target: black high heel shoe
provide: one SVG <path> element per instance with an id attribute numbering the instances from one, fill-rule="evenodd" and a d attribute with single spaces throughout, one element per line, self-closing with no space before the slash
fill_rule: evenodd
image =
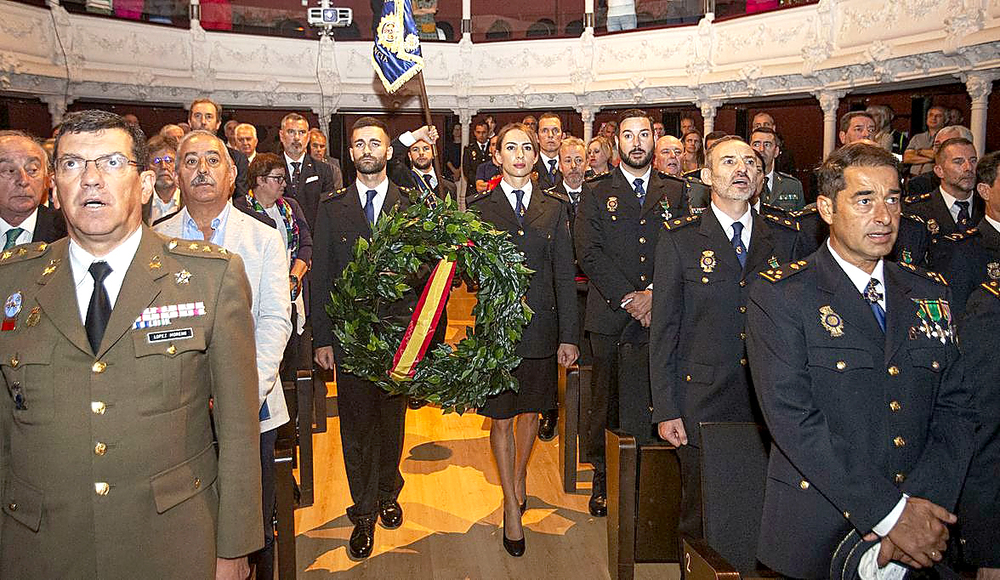
<path id="1" fill-rule="evenodd" d="M 521 515 L 523 515 L 526 510 L 527 500 L 525 497 L 525 500 L 520 503 L 519 507 Z"/>
<path id="2" fill-rule="evenodd" d="M 506 551 L 513 557 L 520 557 L 524 554 L 526 546 L 524 536 L 519 540 L 509 540 L 506 535 L 505 516 L 504 514 L 502 535 L 503 537 L 503 545 Z"/>

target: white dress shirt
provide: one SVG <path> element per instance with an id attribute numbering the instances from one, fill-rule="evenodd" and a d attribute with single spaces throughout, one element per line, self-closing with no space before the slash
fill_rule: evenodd
<path id="1" fill-rule="evenodd" d="M 989 224 L 996 230 L 1000 233 L 1000 222 L 997 221 L 993 219 L 987 215 L 984 215 L 984 217 Z"/>
<path id="2" fill-rule="evenodd" d="M 517 214 L 517 199 L 513 192 L 515 188 L 504 180 L 501 180 L 500 185 L 501 188 L 509 202 L 514 213 Z M 529 205 L 532 192 L 532 182 L 529 180 L 519 189 L 524 192 L 522 199 L 522 205 L 525 211 L 526 211 Z"/>
<path id="3" fill-rule="evenodd" d="M 388 185 L 388 177 L 373 188 L 369 188 L 359 181 L 356 181 L 356 186 L 358 193 L 361 206 L 363 210 L 367 202 L 367 190 L 374 189 L 377 193 L 373 200 L 374 214 L 374 219 L 377 224 L 387 193 Z"/>
<path id="4" fill-rule="evenodd" d="M 288 156 L 287 152 L 283 152 L 283 155 L 288 173 L 289 181 L 295 173 L 294 168 L 292 165 L 293 162 L 298 163 L 300 173 L 304 166 L 305 151 L 296 160 Z"/>
<path id="5" fill-rule="evenodd" d="M 634 191 L 634 181 L 638 178 L 642 179 L 643 190 L 647 195 L 649 190 L 648 186 L 652 170 L 650 166 L 643 175 L 638 177 L 628 172 L 625 168 L 625 164 L 623 162 L 619 167 L 619 168 L 626 180 L 632 190 Z"/>
<path id="6" fill-rule="evenodd" d="M 744 214 L 738 220 L 734 220 L 717 207 L 714 202 L 710 202 L 710 207 L 724 230 L 727 239 L 732 240 L 734 232 L 733 224 L 737 221 L 743 224 L 743 229 L 741 233 L 741 240 L 747 252 L 749 253 L 753 222 L 751 210 L 748 204 Z"/>
<path id="7" fill-rule="evenodd" d="M 113 271 L 104 280 L 104 285 L 112 310 L 115 305 L 127 271 L 140 245 L 142 230 L 141 226 L 108 254 L 102 257 L 94 257 L 71 239 L 69 243 L 69 257 L 81 322 L 85 324 L 87 312 L 94 289 L 94 279 L 88 270 L 93 262 L 106 261 Z"/>
<path id="8" fill-rule="evenodd" d="M 0 246 L 1 248 L 6 240 L 6 235 L 7 231 L 16 227 L 23 229 L 16 239 L 15 245 L 29 243 L 33 241 L 33 235 L 37 220 L 38 210 L 36 206 L 34 211 L 17 226 L 12 226 L 0 217 Z"/>
<path id="9" fill-rule="evenodd" d="M 959 200 L 945 191 L 943 187 L 939 187 L 939 191 L 951 216 L 956 224 L 958 223 L 958 216 L 960 211 L 960 207 L 956 205 L 956 201 L 963 201 L 968 202 L 968 210 L 970 221 L 972 217 L 975 193 L 966 200 Z"/>
<path id="10" fill-rule="evenodd" d="M 156 192 L 152 195 L 152 204 L 150 210 L 150 224 L 165 216 L 174 213 L 180 209 L 180 189 L 176 187 L 174 192 L 167 202 L 163 202 Z"/>

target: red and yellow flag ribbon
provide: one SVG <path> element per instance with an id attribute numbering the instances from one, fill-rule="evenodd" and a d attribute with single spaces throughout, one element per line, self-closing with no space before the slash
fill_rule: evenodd
<path id="1" fill-rule="evenodd" d="M 407 380 L 413 377 L 416 366 L 424 356 L 429 346 L 449 296 L 457 263 L 442 259 L 435 267 L 428 282 L 425 286 L 400 345 L 395 354 L 392 367 L 389 373 L 394 380 L 399 381 Z"/>

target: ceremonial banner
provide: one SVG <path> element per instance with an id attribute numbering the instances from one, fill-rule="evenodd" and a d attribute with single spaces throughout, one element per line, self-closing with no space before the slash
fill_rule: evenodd
<path id="1" fill-rule="evenodd" d="M 410 0 L 385 0 L 377 29 L 372 59 L 373 66 L 388 93 L 393 93 L 424 68 L 416 26 L 413 18 Z"/>
<path id="2" fill-rule="evenodd" d="M 435 330 L 446 305 L 457 263 L 443 259 L 435 267 L 429 280 L 425 286 L 400 345 L 395 354 L 390 374 L 397 381 L 409 379 L 413 376 L 416 364 L 423 358 L 434 334 Z"/>

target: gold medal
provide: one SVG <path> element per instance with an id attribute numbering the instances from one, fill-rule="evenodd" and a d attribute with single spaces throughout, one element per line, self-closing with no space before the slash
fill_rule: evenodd
<path id="1" fill-rule="evenodd" d="M 829 305 L 825 305 L 819 308 L 820 316 L 820 321 L 823 327 L 829 332 L 832 337 L 841 337 L 844 333 L 844 321 Z"/>
<path id="2" fill-rule="evenodd" d="M 714 255 L 714 251 L 708 250 L 704 250 L 700 261 L 700 265 L 703 272 L 708 273 L 713 272 L 716 265 L 716 259 Z"/>
<path id="3" fill-rule="evenodd" d="M 32 308 L 26 320 L 26 326 L 33 327 L 37 325 L 40 320 L 40 307 L 37 306 Z"/>

